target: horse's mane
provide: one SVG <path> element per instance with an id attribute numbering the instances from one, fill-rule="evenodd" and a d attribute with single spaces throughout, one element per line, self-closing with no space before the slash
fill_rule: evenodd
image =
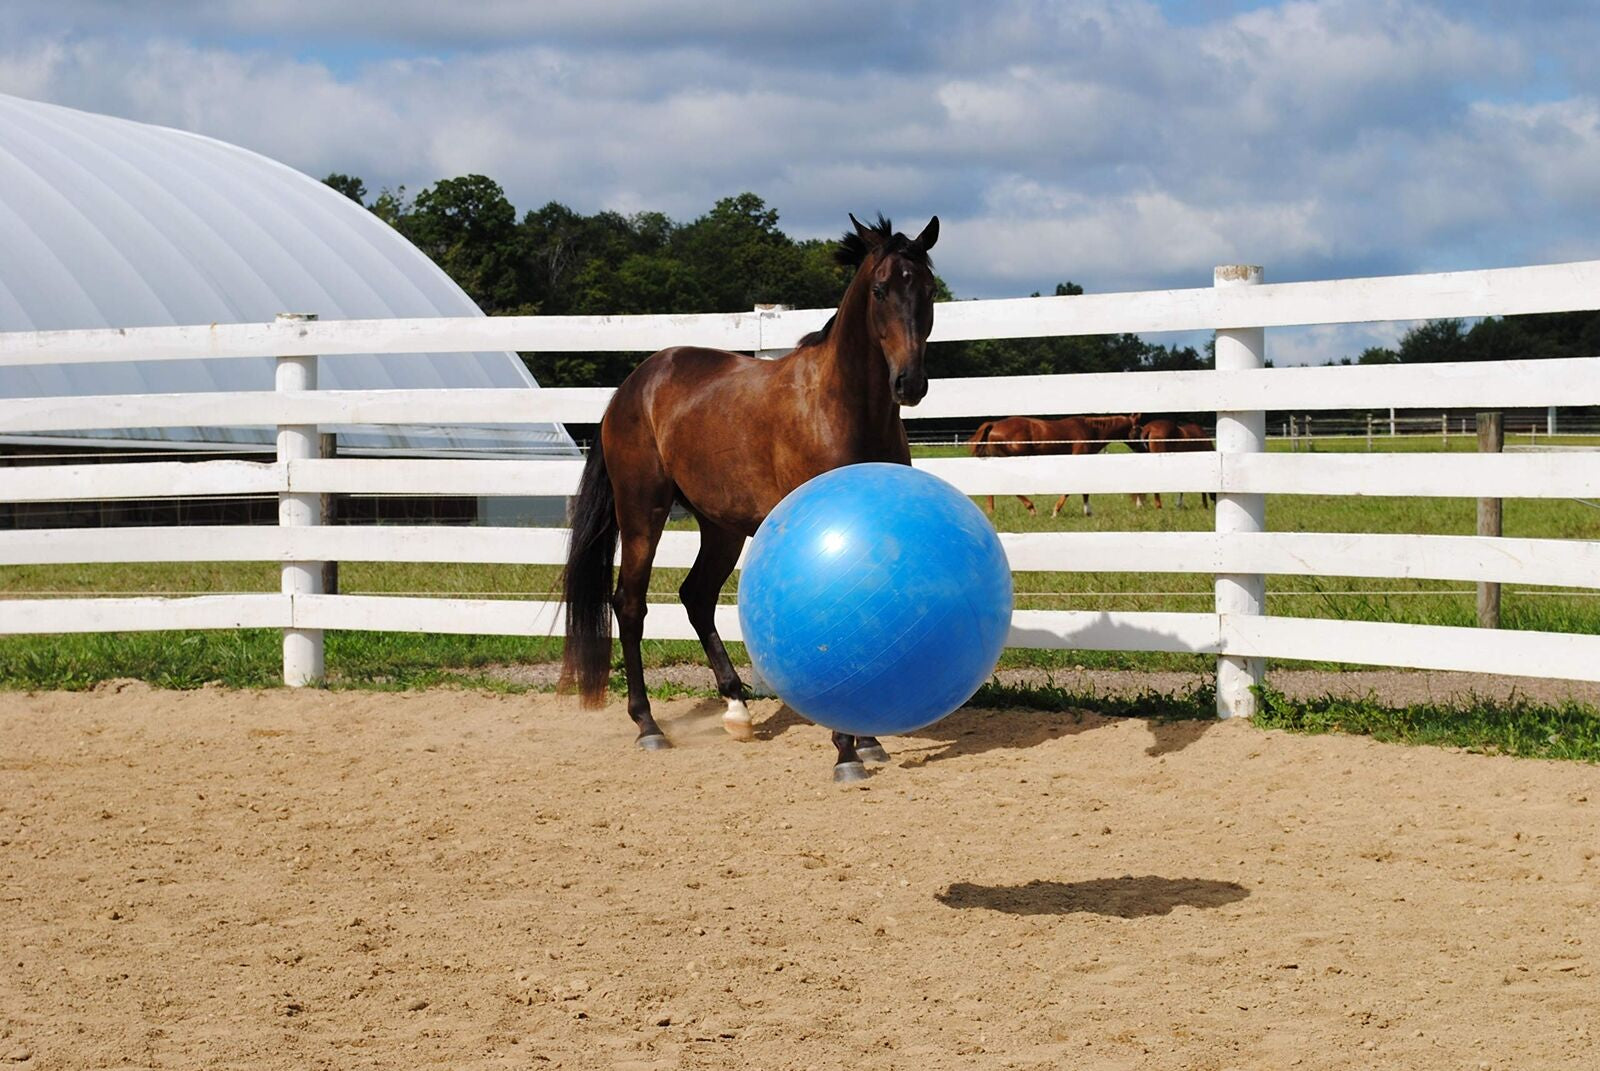
<path id="1" fill-rule="evenodd" d="M 890 219 L 879 213 L 876 223 L 868 228 L 869 232 L 881 238 L 881 243 L 875 247 L 883 255 L 899 254 L 911 257 L 932 268 L 931 261 L 926 251 L 916 246 L 912 240 L 902 233 L 895 232 Z M 844 232 L 834 252 L 834 261 L 844 267 L 859 268 L 873 248 L 860 233 L 853 229 Z M 819 330 L 809 333 L 799 340 L 798 347 L 821 344 L 828 338 L 837 317 L 837 312 Z"/>

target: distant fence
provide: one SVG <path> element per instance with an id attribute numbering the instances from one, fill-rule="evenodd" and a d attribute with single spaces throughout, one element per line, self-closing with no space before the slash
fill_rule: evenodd
<path id="1" fill-rule="evenodd" d="M 1600 261 L 1490 271 L 1263 285 L 1259 269 L 1220 267 L 1213 288 L 940 304 L 933 340 L 1216 329 L 1216 370 L 938 380 L 907 420 L 1098 412 L 1217 412 L 1216 453 L 994 459 L 936 458 L 917 462 L 970 494 L 1212 491 L 1219 495 L 1214 532 L 1008 533 L 1002 537 L 1014 571 L 1213 573 L 1216 607 L 1205 613 L 1018 610 L 1009 639 L 1011 647 L 1181 652 L 1217 655 L 1219 714 L 1250 714 L 1265 657 L 1600 680 L 1600 636 L 1296 618 L 1266 613 L 1266 574 L 1389 577 L 1600 587 L 1600 541 L 1265 531 L 1264 495 L 1284 494 L 1550 498 L 1600 498 L 1600 454 L 1264 453 L 1265 412 L 1600 405 L 1600 357 L 1426 365 L 1264 368 L 1266 327 L 1581 310 L 1600 305 Z M 278 426 L 275 461 L 212 460 L 16 467 L 0 470 L 0 502 L 278 494 L 281 525 L 0 531 L 0 565 L 99 562 L 278 561 L 282 592 L 161 598 L 22 598 L 0 601 L 0 634 L 261 627 L 285 630 L 285 681 L 300 685 L 321 677 L 323 629 L 546 635 L 561 631 L 553 602 L 322 594 L 323 561 L 562 563 L 567 535 L 563 528 L 345 527 L 317 525 L 316 501 L 323 493 L 514 496 L 572 494 L 581 461 L 320 459 L 314 444 L 319 425 L 598 422 L 611 392 L 604 388 L 318 391 L 315 354 L 560 350 L 644 351 L 689 342 L 751 352 L 783 350 L 822 324 L 832 310 L 770 310 L 730 315 L 323 321 L 281 316 L 276 323 L 0 334 L 0 369 L 23 364 L 276 356 L 277 391 L 0 399 L 0 435 L 158 426 Z M 695 635 L 678 605 L 652 606 L 647 636 L 690 639 Z M 660 565 L 691 565 L 696 534 L 670 531 L 661 541 Z M 740 638 L 735 608 L 720 607 L 717 625 L 726 639 Z"/>

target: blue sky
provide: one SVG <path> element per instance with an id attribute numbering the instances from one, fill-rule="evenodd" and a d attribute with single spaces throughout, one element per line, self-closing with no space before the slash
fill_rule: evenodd
<path id="1" fill-rule="evenodd" d="M 478 171 L 498 179 L 520 210 L 557 200 L 583 211 L 658 209 L 685 221 L 742 189 L 760 193 L 797 237 L 838 234 L 848 213 L 885 212 L 909 227 L 940 214 L 939 270 L 960 297 L 1020 296 L 1071 278 L 1092 292 L 1206 285 L 1215 263 L 1263 263 L 1269 281 L 1448 270 L 1600 258 L 1600 80 L 1590 59 L 1600 5 L 1557 0 L 1534 4 L 1368 0 L 1097 2 L 842 0 L 612 0 L 327 3 L 320 0 L 9 0 L 0 11 L 0 91 L 198 131 L 258 150 L 318 177 L 332 170 L 360 175 L 373 191 Z M 1272 347 L 1282 363 L 1329 360 L 1395 337 L 1403 324 L 1280 333 Z"/>

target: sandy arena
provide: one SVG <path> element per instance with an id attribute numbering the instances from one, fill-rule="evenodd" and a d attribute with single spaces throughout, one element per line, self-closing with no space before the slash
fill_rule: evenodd
<path id="1" fill-rule="evenodd" d="M 889 741 L 894 757 L 863 789 L 832 786 L 827 738 L 770 700 L 754 704 L 760 740 L 740 746 L 722 735 L 719 704 L 693 699 L 656 704 L 676 751 L 640 754 L 620 705 L 587 713 L 567 699 L 465 692 L 167 692 L 124 683 L 85 694 L 0 695 L 0 1065 L 23 1068 L 1363 1068 L 1600 1068 L 1600 768 L 1261 731 L 1245 723 L 1162 723 L 966 709 L 921 735 Z"/>

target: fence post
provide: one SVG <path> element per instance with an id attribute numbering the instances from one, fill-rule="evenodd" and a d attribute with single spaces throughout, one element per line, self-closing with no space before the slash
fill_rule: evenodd
<path id="1" fill-rule="evenodd" d="M 1498 582 L 1479 582 L 1477 586 L 1477 616 L 1479 628 L 1500 628 L 1501 586 Z M 1485 412 L 1477 414 L 1478 450 L 1484 453 L 1502 453 L 1504 438 L 1501 412 Z M 1479 497 L 1477 504 L 1477 535 L 1499 537 L 1502 533 L 1502 499 Z"/>
<path id="2" fill-rule="evenodd" d="M 323 630 L 291 628 L 283 632 L 283 671 L 285 685 L 299 687 L 321 681 L 325 675 Z M 318 426 L 314 424 L 280 424 L 277 430 L 277 461 L 284 465 L 293 460 L 315 458 L 320 454 Z M 276 364 L 275 385 L 277 391 L 307 391 L 317 389 L 317 357 L 313 355 L 279 356 Z M 279 525 L 289 527 L 317 525 L 321 518 L 321 495 L 316 493 L 298 493 L 286 491 L 279 495 Z M 283 562 L 281 566 L 281 590 L 285 595 L 320 594 L 323 588 L 322 562 Z M 276 319 L 279 324 L 302 323 L 317 320 L 314 314 L 279 313 Z"/>
<path id="3" fill-rule="evenodd" d="M 758 346 L 754 355 L 761 359 L 774 359 L 785 355 L 793 348 L 786 346 L 768 346 L 766 337 L 768 321 L 775 319 L 778 314 L 790 310 L 792 306 L 771 303 L 755 304 L 753 309 L 758 319 Z"/>
<path id="4" fill-rule="evenodd" d="M 1265 664 L 1262 658 L 1220 654 L 1217 666 L 1217 713 L 1220 718 L 1253 716 L 1258 701 L 1252 689 L 1262 682 Z M 1217 413 L 1216 447 L 1224 474 L 1230 454 L 1259 453 L 1265 449 L 1265 411 L 1239 411 Z M 1216 331 L 1215 366 L 1218 372 L 1264 368 L 1264 329 L 1260 327 L 1235 327 Z M 1265 608 L 1265 577 L 1260 574 L 1218 574 L 1215 578 L 1215 608 L 1220 620 L 1229 615 L 1261 615 Z M 1265 495 L 1222 492 L 1218 495 L 1215 511 L 1215 531 L 1222 540 L 1234 534 L 1265 531 Z M 1224 265 L 1214 270 L 1214 287 L 1228 287 L 1261 284 L 1264 275 L 1260 266 Z"/>

